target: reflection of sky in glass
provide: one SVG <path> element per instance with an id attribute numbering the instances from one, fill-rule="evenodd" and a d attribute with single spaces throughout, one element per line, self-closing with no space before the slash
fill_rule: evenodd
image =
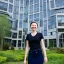
<path id="1" fill-rule="evenodd" d="M 64 0 L 57 0 L 55 1 L 56 3 L 56 7 L 64 6 Z"/>
<path id="2" fill-rule="evenodd" d="M 8 4 L 0 1 L 0 9 L 3 10 L 7 11 Z"/>
<path id="3" fill-rule="evenodd" d="M 60 23 L 64 23 L 64 15 L 61 15 L 57 17 L 58 22 Z"/>

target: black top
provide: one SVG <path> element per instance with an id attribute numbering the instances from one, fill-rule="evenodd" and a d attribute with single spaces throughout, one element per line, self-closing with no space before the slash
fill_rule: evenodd
<path id="1" fill-rule="evenodd" d="M 37 49 L 41 48 L 40 43 L 41 39 L 43 39 L 43 37 L 42 33 L 40 33 L 36 32 L 38 33 L 34 36 L 31 35 L 31 33 L 27 34 L 26 39 L 27 41 L 28 39 L 30 49 Z"/>

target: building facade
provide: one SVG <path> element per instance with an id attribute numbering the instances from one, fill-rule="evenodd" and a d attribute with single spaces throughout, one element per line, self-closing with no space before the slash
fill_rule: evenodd
<path id="1" fill-rule="evenodd" d="M 37 31 L 42 33 L 44 37 L 45 46 L 48 47 L 49 47 L 50 42 L 52 42 L 54 48 L 55 47 L 63 47 L 64 45 L 64 0 L 60 1 L 61 0 L 0 0 L 0 13 L 1 11 L 3 12 L 7 12 L 9 15 L 8 19 L 12 26 L 11 25 L 10 35 L 7 37 L 5 37 L 5 42 L 8 42 L 15 47 L 15 49 L 21 48 L 21 49 L 25 47 L 25 42 L 26 34 L 30 32 L 31 32 L 30 25 L 31 22 L 34 21 L 38 23 L 38 26 Z"/>
<path id="2" fill-rule="evenodd" d="M 43 14 L 44 12 L 43 17 L 43 21 L 44 25 L 43 23 L 44 27 L 43 25 L 44 29 L 44 34 L 45 42 L 47 42 L 47 46 L 49 46 L 49 45 L 52 41 L 53 47 L 64 47 L 64 0 L 60 1 L 62 0 L 43 0 Z"/>
<path id="3" fill-rule="evenodd" d="M 11 23 L 12 26 L 10 31 L 10 35 L 7 37 L 5 37 L 5 42 L 9 42 L 11 46 L 12 45 L 16 48 L 14 49 L 23 48 L 25 47 L 25 42 L 26 34 L 30 32 L 31 32 L 30 25 L 29 25 L 32 21 L 36 21 L 38 23 L 38 27 L 37 31 L 44 33 L 43 32 L 43 17 L 42 19 L 43 15 L 43 12 L 42 14 L 43 10 L 43 1 L 41 0 L 0 0 L 0 11 L 7 12 L 9 14 L 9 18 L 8 18 L 10 23 Z"/>
<path id="4" fill-rule="evenodd" d="M 25 47 L 25 37 L 28 31 L 28 0 L 0 0 L 0 13 L 3 12 L 8 13 L 9 17 L 8 16 L 9 21 L 11 24 L 11 28 L 9 36 L 5 37 L 5 42 L 11 43 L 9 44 L 12 45 L 16 48 L 14 49 L 23 48 Z"/>

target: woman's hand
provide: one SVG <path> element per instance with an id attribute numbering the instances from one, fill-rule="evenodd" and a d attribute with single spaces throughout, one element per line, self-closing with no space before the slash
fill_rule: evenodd
<path id="1" fill-rule="evenodd" d="M 27 62 L 28 61 L 24 60 L 24 64 L 27 64 Z"/>
<path id="2" fill-rule="evenodd" d="M 44 63 L 47 63 L 48 59 L 47 61 L 47 57 L 44 57 Z"/>

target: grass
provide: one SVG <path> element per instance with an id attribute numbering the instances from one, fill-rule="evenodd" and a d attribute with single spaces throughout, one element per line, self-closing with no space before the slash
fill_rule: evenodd
<path id="1" fill-rule="evenodd" d="M 21 62 L 7 62 L 3 64 L 23 64 L 22 60 Z"/>

